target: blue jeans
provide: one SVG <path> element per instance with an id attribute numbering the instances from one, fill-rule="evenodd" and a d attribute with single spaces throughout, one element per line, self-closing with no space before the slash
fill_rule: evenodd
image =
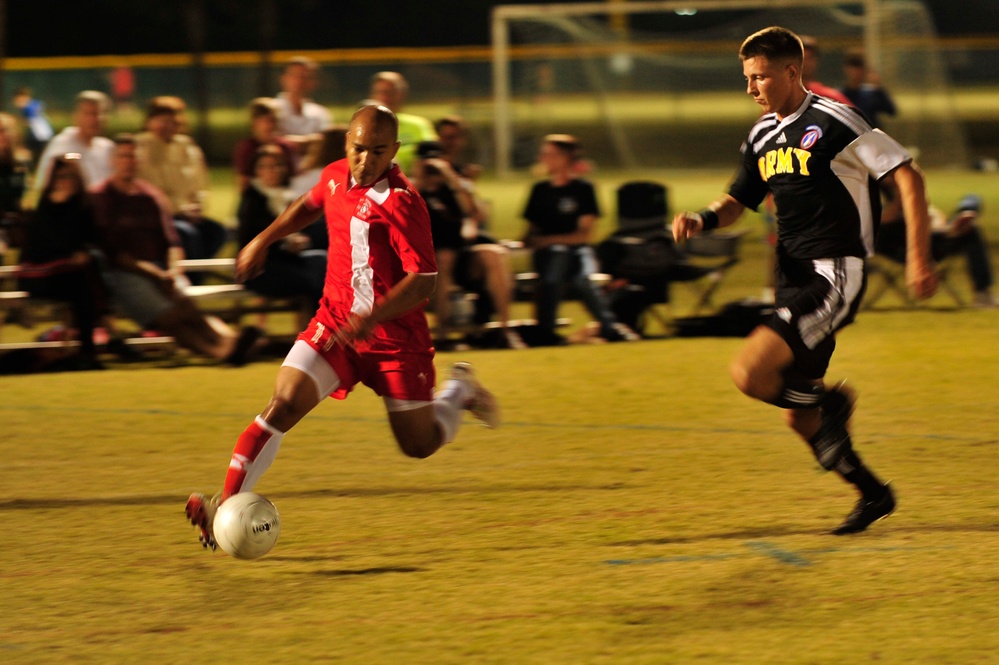
<path id="1" fill-rule="evenodd" d="M 587 245 L 568 246 L 557 245 L 536 250 L 533 255 L 534 269 L 539 275 L 536 293 L 536 316 L 539 329 L 546 333 L 554 333 L 558 307 L 563 295 L 563 286 L 568 283 L 574 292 L 584 304 L 593 317 L 600 323 L 602 334 L 612 329 L 616 320 L 603 293 L 591 281 L 589 276 L 599 271 L 593 248 Z"/>

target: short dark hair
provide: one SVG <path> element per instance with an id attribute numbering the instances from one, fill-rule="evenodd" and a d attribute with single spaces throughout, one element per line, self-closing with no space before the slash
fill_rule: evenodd
<path id="1" fill-rule="evenodd" d="M 113 135 L 112 140 L 116 146 L 124 146 L 128 145 L 133 146 L 137 145 L 136 139 L 134 134 L 124 132 Z"/>
<path id="2" fill-rule="evenodd" d="M 465 125 L 464 119 L 460 116 L 456 115 L 448 115 L 437 120 L 434 124 L 435 130 L 439 133 L 442 128 L 447 127 L 454 127 L 460 129 L 464 129 Z"/>
<path id="3" fill-rule="evenodd" d="M 739 56 L 742 61 L 758 57 L 762 57 L 772 61 L 792 61 L 800 64 L 803 59 L 803 47 L 801 39 L 794 32 L 778 26 L 771 26 L 749 36 L 740 47 Z"/>
<path id="4" fill-rule="evenodd" d="M 863 49 L 854 48 L 847 51 L 844 57 L 844 63 L 846 66 L 857 67 L 866 67 L 866 58 Z"/>

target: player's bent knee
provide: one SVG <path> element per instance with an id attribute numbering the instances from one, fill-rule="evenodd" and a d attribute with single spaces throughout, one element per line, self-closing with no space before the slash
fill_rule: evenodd
<path id="1" fill-rule="evenodd" d="M 389 413 L 390 426 L 400 449 L 406 456 L 417 459 L 424 459 L 435 453 L 444 444 L 444 436 L 433 415 L 432 406 L 409 411 L 394 411 Z"/>

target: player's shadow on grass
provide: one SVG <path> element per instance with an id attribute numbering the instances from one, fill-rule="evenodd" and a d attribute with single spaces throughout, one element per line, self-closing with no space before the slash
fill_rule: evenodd
<path id="1" fill-rule="evenodd" d="M 509 494 L 520 492 L 557 492 L 591 490 L 618 490 L 620 486 L 571 484 L 567 485 L 538 484 L 534 485 L 443 486 L 432 487 L 416 486 L 380 487 L 359 487 L 336 489 L 320 489 L 295 492 L 276 492 L 267 495 L 276 501 L 287 498 L 303 499 L 349 497 L 380 497 L 402 495 L 438 495 Z M 125 496 L 109 496 L 42 498 L 16 498 L 0 499 L 0 512 L 10 511 L 83 508 L 98 507 L 168 505 L 173 504 L 183 506 L 188 496 L 172 495 L 129 495 Z"/>
<path id="2" fill-rule="evenodd" d="M 356 569 L 319 570 L 301 574 L 323 577 L 341 578 L 373 576 L 397 573 L 412 573 L 425 572 L 427 569 L 416 567 L 394 566 L 388 566 L 384 567 L 376 567 Z"/>
<path id="3" fill-rule="evenodd" d="M 759 540 L 777 538 L 787 536 L 824 536 L 829 534 L 828 529 L 809 529 L 786 527 L 762 527 L 715 533 L 700 533 L 658 538 L 651 538 L 607 543 L 613 547 L 626 547 L 652 545 L 672 545 L 697 543 L 715 540 Z M 999 532 L 999 523 L 985 524 L 905 524 L 897 521 L 893 524 L 887 524 L 879 530 L 886 534 L 893 533 L 919 534 L 924 533 L 994 533 Z"/>

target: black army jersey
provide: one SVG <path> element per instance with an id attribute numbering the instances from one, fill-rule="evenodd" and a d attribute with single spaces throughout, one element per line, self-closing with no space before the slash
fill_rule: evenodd
<path id="1" fill-rule="evenodd" d="M 851 256 L 864 258 L 873 254 L 874 238 L 880 219 L 880 199 L 877 181 L 911 159 L 907 151 L 892 138 L 871 126 L 859 111 L 810 92 L 797 111 L 781 120 L 773 113 L 762 116 L 752 128 L 742 148 L 743 161 L 728 194 L 747 207 L 755 210 L 769 192 L 773 193 L 778 222 L 778 247 L 783 256 L 807 260 Z"/>

